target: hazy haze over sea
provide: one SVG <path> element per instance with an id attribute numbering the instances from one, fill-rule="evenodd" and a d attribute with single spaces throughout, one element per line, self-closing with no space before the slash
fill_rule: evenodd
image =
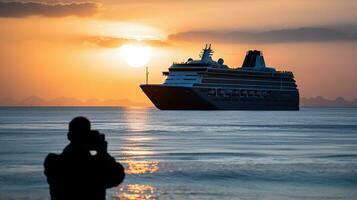
<path id="1" fill-rule="evenodd" d="M 357 108 L 304 108 L 300 111 L 168 111 L 161 111 L 153 109 L 98 108 L 51 107 L 43 108 L 0 108 L 0 199 L 49 199 L 48 186 L 43 171 L 42 162 L 49 152 L 60 153 L 67 143 L 66 137 L 68 122 L 74 117 L 80 115 L 87 116 L 92 122 L 92 128 L 97 129 L 106 134 L 110 153 L 125 166 L 127 177 L 122 185 L 107 191 L 108 199 L 254 199 L 355 199 L 357 195 Z"/>

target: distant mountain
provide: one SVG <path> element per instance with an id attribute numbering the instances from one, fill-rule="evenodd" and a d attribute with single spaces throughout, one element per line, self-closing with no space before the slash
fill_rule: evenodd
<path id="1" fill-rule="evenodd" d="M 12 98 L 8 97 L 0 99 L 0 105 L 7 106 L 14 106 L 19 104 L 20 103 L 16 100 Z"/>
<path id="2" fill-rule="evenodd" d="M 31 96 L 24 99 L 20 100 L 13 99 L 8 97 L 0 99 L 0 106 L 109 106 L 132 107 L 153 107 L 150 103 L 141 102 L 137 102 L 126 99 L 108 99 L 104 100 L 98 99 L 94 99 L 80 100 L 75 98 L 65 97 L 60 97 L 52 99 L 45 99 L 35 96 Z M 325 98 L 321 96 L 316 96 L 318 97 L 314 97 L 308 98 L 304 97 L 300 98 L 300 106 L 303 107 L 357 107 L 357 99 L 352 101 L 348 101 L 341 97 L 339 97 L 334 100 L 325 99 Z"/>
<path id="3" fill-rule="evenodd" d="M 60 97 L 53 99 L 45 99 L 35 96 L 31 96 L 21 100 L 17 100 L 9 97 L 3 98 L 0 99 L 0 106 L 109 106 L 132 107 L 148 107 L 151 105 L 143 102 L 136 102 L 126 99 L 113 99 L 105 100 L 95 99 L 81 100 L 74 98 L 64 97 Z"/>
<path id="4" fill-rule="evenodd" d="M 28 97 L 18 102 L 18 105 L 35 106 L 33 105 L 45 105 L 48 103 L 45 100 L 39 97 L 35 96 L 31 96 L 29 97 Z"/>
<path id="5" fill-rule="evenodd" d="M 61 97 L 57 97 L 59 98 L 52 99 L 48 101 L 47 100 L 47 104 L 51 105 L 62 106 L 70 106 L 72 105 L 79 106 L 84 104 L 85 103 L 77 99 L 73 98 Z"/>
<path id="6" fill-rule="evenodd" d="M 357 99 L 355 99 L 352 101 L 348 101 L 346 100 L 342 97 L 338 97 L 334 100 L 328 100 L 321 96 L 317 96 L 317 97 L 306 98 L 304 97 L 300 98 L 300 106 L 305 107 L 357 107 Z"/>

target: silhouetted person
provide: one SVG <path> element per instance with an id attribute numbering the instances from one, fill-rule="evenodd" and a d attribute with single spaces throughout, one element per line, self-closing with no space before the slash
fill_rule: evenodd
<path id="1" fill-rule="evenodd" d="M 119 185 L 123 180 L 125 175 L 122 165 L 115 161 L 116 160 L 107 153 L 107 143 L 105 140 L 104 135 L 96 131 L 91 130 L 90 124 L 89 120 L 84 117 L 76 117 L 70 122 L 69 127 L 68 137 L 70 144 L 66 146 L 60 155 L 54 154 L 49 154 L 46 158 L 44 163 L 45 171 L 50 188 L 51 200 L 70 200 L 74 199 L 79 200 L 104 200 L 106 195 L 106 189 L 112 187 Z M 96 150 L 96 156 L 90 153 Z"/>

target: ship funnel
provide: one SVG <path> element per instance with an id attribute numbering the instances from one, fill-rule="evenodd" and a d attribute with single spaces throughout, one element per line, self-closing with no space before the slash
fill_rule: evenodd
<path id="1" fill-rule="evenodd" d="M 244 68 L 248 68 L 261 69 L 266 67 L 263 55 L 262 55 L 261 51 L 253 50 L 249 50 L 247 53 L 242 66 Z"/>
<path id="2" fill-rule="evenodd" d="M 211 57 L 213 53 L 213 50 L 211 48 L 211 44 L 206 44 L 205 47 L 201 53 L 201 62 L 207 63 L 211 63 L 212 61 L 212 57 Z"/>

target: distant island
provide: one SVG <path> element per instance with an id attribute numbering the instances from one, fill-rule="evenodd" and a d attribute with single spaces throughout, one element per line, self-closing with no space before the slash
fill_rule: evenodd
<path id="1" fill-rule="evenodd" d="M 314 97 L 308 98 L 304 97 L 300 98 L 300 105 L 303 107 L 357 107 L 357 99 L 355 99 L 352 101 L 345 100 L 343 97 L 338 97 L 334 100 L 325 99 L 325 98 L 321 96 L 316 96 L 318 97 Z"/>
<path id="2" fill-rule="evenodd" d="M 106 100 L 98 99 L 92 99 L 80 100 L 75 98 L 65 97 L 60 97 L 52 99 L 46 99 L 39 97 L 35 96 L 32 96 L 19 100 L 7 97 L 8 98 L 0 98 L 0 106 L 4 107 L 9 106 L 108 106 L 131 107 L 154 107 L 150 102 L 139 102 L 133 101 L 126 99 L 104 99 Z M 350 101 L 346 100 L 342 97 L 338 97 L 333 100 L 327 99 L 321 96 L 311 97 L 310 98 L 304 97 L 300 98 L 300 106 L 303 107 L 357 107 L 357 99 Z"/>
<path id="3" fill-rule="evenodd" d="M 108 99 L 104 100 L 100 99 L 92 99 L 80 100 L 75 98 L 67 97 L 60 97 L 52 99 L 46 99 L 39 97 L 35 96 L 31 96 L 24 99 L 19 100 L 11 98 L 0 98 L 0 106 L 56 106 L 109 106 L 132 107 L 150 107 L 150 103 L 138 102 L 133 101 L 126 99 Z"/>

